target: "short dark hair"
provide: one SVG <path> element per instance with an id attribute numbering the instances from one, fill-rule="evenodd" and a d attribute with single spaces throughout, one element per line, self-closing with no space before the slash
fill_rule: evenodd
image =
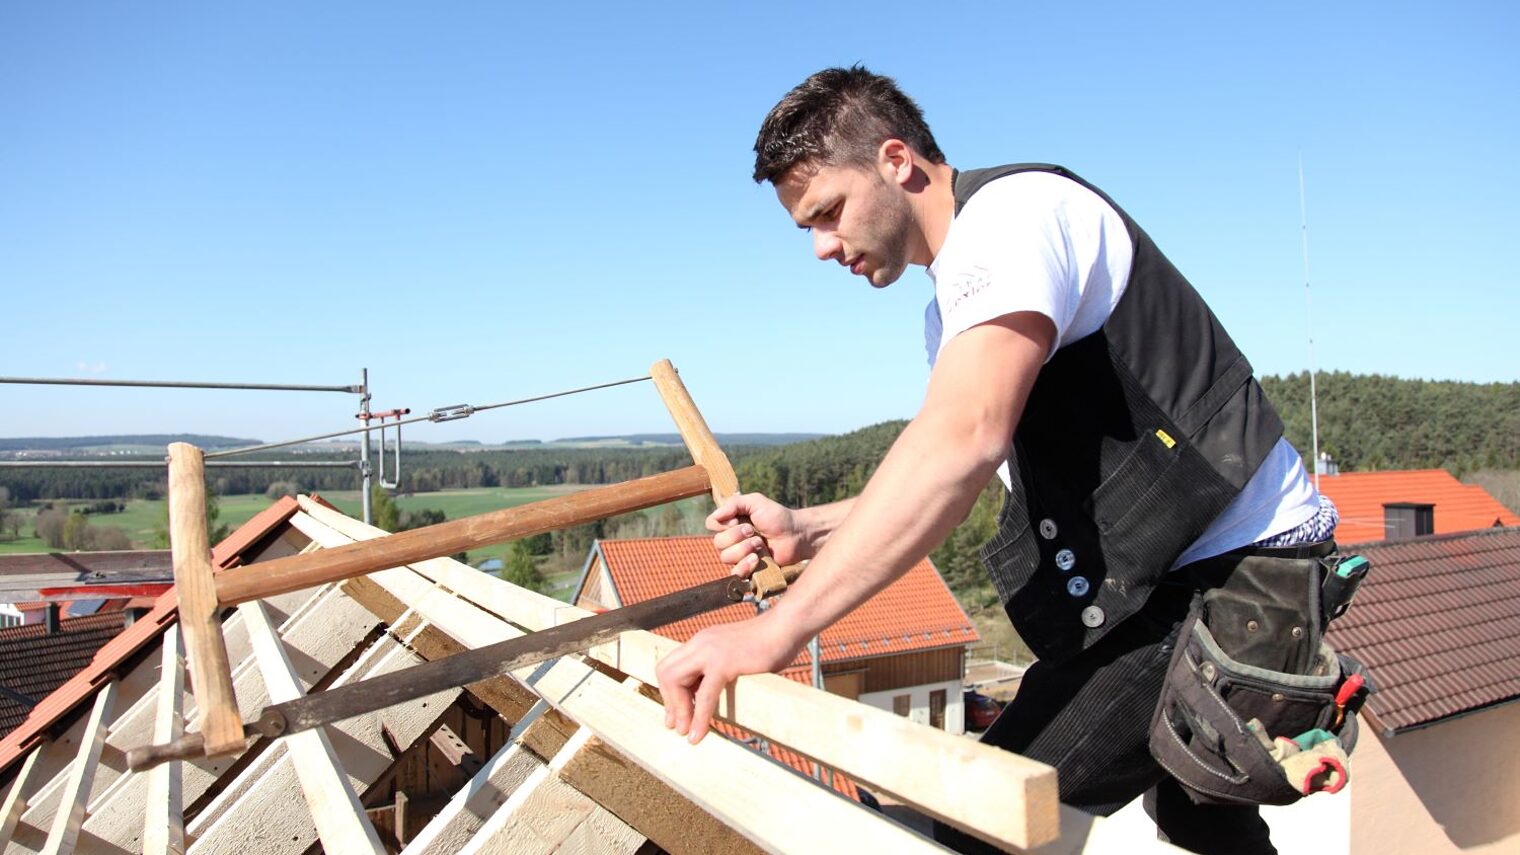
<path id="1" fill-rule="evenodd" d="M 778 180 L 795 166 L 810 162 L 822 165 L 867 165 L 873 162 L 880 144 L 888 139 L 900 139 L 931 162 L 942 165 L 946 161 L 917 104 L 899 88 L 892 78 L 872 73 L 860 64 L 848 68 L 832 67 L 813 74 L 783 97 L 764 119 L 754 147 L 756 158 L 753 179 L 758 183 Z"/>

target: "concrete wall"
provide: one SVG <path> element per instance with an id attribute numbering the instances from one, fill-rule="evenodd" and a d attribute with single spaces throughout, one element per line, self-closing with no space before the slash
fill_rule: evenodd
<path id="1" fill-rule="evenodd" d="M 1520 852 L 1520 704 L 1514 703 L 1385 739 L 1374 737 L 1369 727 L 1353 757 L 1353 855 L 1387 855 L 1398 852 L 1439 853 L 1491 854 Z"/>
<path id="2" fill-rule="evenodd" d="M 962 688 L 960 681 L 954 681 L 906 687 L 878 692 L 862 693 L 856 698 L 859 702 L 890 712 L 894 711 L 893 697 L 906 694 L 910 696 L 910 720 L 928 726 L 930 718 L 929 707 L 930 693 L 935 690 L 946 691 L 945 728 L 946 732 L 959 735 L 965 733 Z"/>

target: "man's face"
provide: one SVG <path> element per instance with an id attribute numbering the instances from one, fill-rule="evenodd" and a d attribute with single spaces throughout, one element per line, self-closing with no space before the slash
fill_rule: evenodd
<path id="1" fill-rule="evenodd" d="M 882 174 L 882 170 L 857 166 L 810 166 L 804 163 L 788 172 L 775 186 L 778 198 L 798 227 L 812 231 L 815 255 L 821 260 L 834 259 L 858 275 L 865 276 L 874 288 L 883 288 L 900 278 L 912 253 L 910 243 L 915 226 L 913 210 L 903 189 Z"/>

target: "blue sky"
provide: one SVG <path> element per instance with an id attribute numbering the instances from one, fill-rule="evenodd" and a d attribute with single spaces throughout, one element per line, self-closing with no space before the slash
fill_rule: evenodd
<path id="1" fill-rule="evenodd" d="M 365 4 L 6 4 L 0 8 L 0 298 L 5 316 L 0 375 L 348 384 L 369 367 L 378 407 L 480 404 L 642 374 L 655 358 L 672 358 L 716 431 L 842 431 L 915 412 L 927 378 L 920 325 L 930 283 L 917 268 L 881 293 L 810 254 L 808 237 L 790 226 L 769 189 L 748 180 L 759 119 L 786 90 L 819 67 L 860 62 L 894 77 L 920 102 L 952 164 L 965 168 L 1018 160 L 1059 161 L 1101 186 L 1133 214 L 1204 294 L 1263 375 L 1303 370 L 1308 361 L 1297 182 L 1300 152 L 1306 173 L 1317 364 L 1324 369 L 1486 382 L 1520 380 L 1520 284 L 1506 253 L 1520 220 L 1518 15 L 1511 4 L 963 4 L 951 16 L 896 4 Z M 274 439 L 348 427 L 356 401 L 341 395 L 0 387 L 0 436 L 202 431 Z M 538 438 L 669 429 L 653 389 L 643 384 L 411 431 L 417 440 Z"/>

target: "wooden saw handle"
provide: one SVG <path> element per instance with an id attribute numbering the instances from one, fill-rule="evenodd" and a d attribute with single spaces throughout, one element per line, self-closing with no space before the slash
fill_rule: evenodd
<path id="1" fill-rule="evenodd" d="M 669 360 L 660 360 L 651 367 L 651 377 L 695 462 L 708 473 L 713 499 L 718 505 L 739 492 L 739 486 L 733 469 Z M 784 591 L 801 573 L 801 565 L 779 566 L 766 547 L 759 554 L 760 564 L 751 577 L 756 597 L 762 599 Z M 738 523 L 750 523 L 746 516 L 739 516 Z"/>

